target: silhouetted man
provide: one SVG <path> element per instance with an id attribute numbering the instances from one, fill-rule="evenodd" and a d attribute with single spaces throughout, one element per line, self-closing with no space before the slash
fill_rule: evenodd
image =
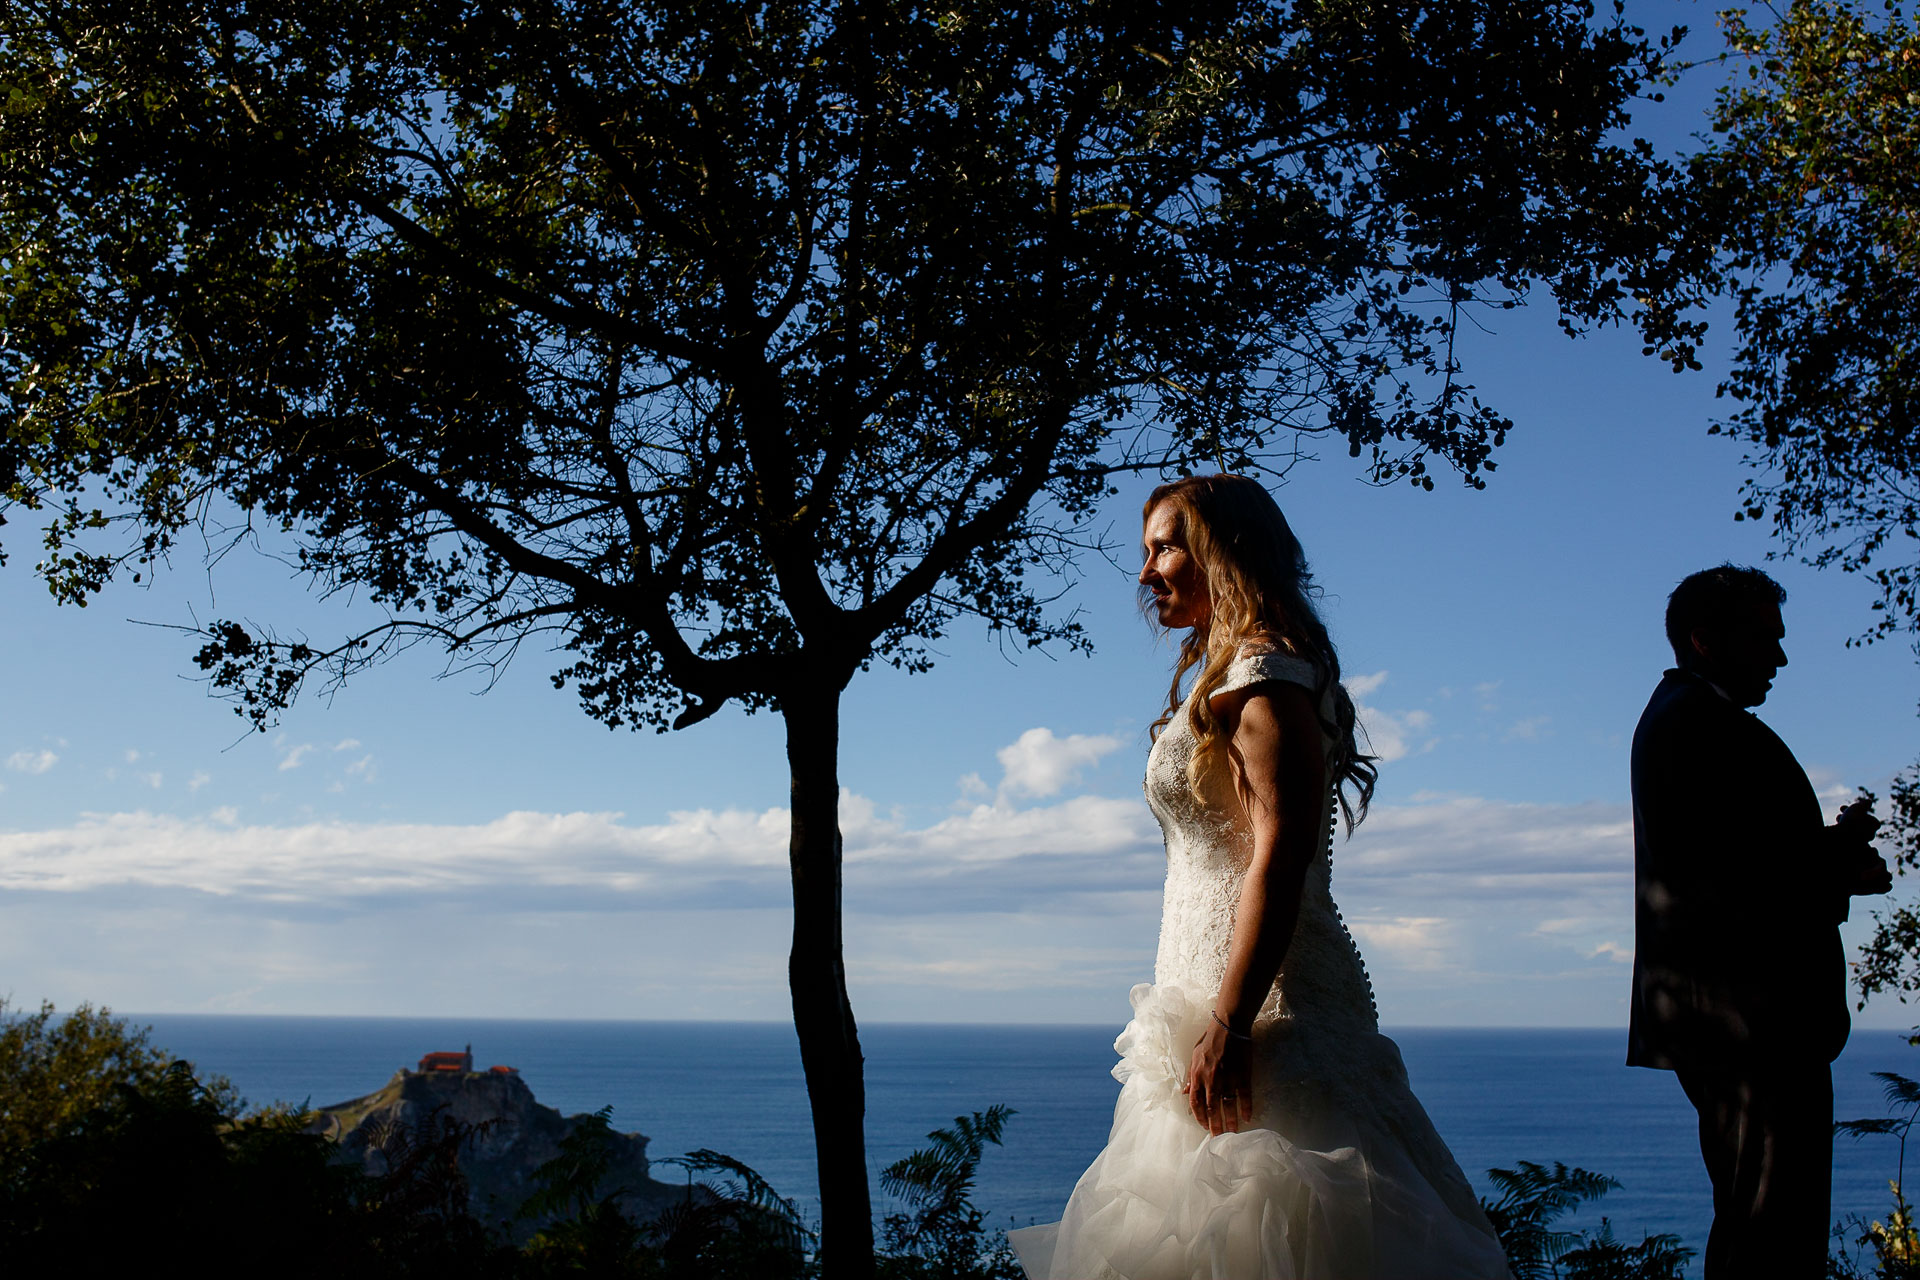
<path id="1" fill-rule="evenodd" d="M 1849 895 L 1888 891 L 1891 874 L 1869 844 L 1879 824 L 1865 804 L 1850 805 L 1829 828 L 1811 783 L 1784 743 L 1746 708 L 1762 704 L 1785 657 L 1781 587 L 1759 570 L 1725 565 L 1688 576 L 1670 596 L 1665 626 L 1679 666 L 1666 672 L 1636 728 L 1631 761 L 1636 870 L 1636 939 L 1628 1064 L 1674 1070 L 1698 1115 L 1701 1148 L 1713 1187 L 1715 1216 L 1705 1255 L 1706 1280 L 1780 1276 L 1818 1278 L 1824 1271 L 1830 1209 L 1832 1093 L 1830 1064 L 1849 1035 L 1846 965 L 1837 926 L 1847 918 Z"/>

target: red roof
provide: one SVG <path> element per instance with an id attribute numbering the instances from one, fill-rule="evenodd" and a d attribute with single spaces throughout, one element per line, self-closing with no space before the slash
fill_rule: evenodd
<path id="1" fill-rule="evenodd" d="M 420 1059 L 418 1070 L 422 1072 L 437 1071 L 472 1071 L 472 1058 L 470 1052 L 437 1051 L 427 1053 Z"/>

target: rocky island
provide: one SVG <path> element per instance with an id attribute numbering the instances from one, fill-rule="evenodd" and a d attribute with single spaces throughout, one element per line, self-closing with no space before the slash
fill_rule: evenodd
<path id="1" fill-rule="evenodd" d="M 565 1116 L 538 1101 L 517 1071 L 507 1066 L 475 1071 L 470 1046 L 463 1053 L 429 1052 L 413 1070 L 402 1067 L 382 1088 L 359 1098 L 315 1109 L 307 1130 L 335 1140 L 342 1155 L 377 1175 L 387 1173 L 396 1135 L 416 1143 L 450 1122 L 468 1135 L 459 1147 L 458 1162 L 469 1188 L 469 1211 L 484 1222 L 510 1220 L 539 1188 L 533 1173 L 560 1154 L 560 1144 L 592 1115 Z M 639 1133 L 615 1133 L 601 1194 L 618 1193 L 620 1208 L 634 1221 L 647 1222 L 690 1194 L 687 1188 L 652 1180 L 646 1150 L 648 1139 Z M 530 1230 L 539 1223 L 526 1222 L 521 1229 Z"/>

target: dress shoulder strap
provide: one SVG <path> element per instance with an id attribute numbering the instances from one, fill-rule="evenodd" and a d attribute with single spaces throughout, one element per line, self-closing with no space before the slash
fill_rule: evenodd
<path id="1" fill-rule="evenodd" d="M 1231 662 L 1220 685 L 1211 692 L 1216 697 L 1271 682 L 1284 682 L 1299 685 L 1311 691 L 1316 690 L 1320 681 L 1320 672 L 1311 661 L 1283 652 L 1244 652 Z"/>

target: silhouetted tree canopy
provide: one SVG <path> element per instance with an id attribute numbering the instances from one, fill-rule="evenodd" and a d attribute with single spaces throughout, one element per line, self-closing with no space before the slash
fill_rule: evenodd
<path id="1" fill-rule="evenodd" d="M 1813 563 L 1863 573 L 1879 588 L 1870 637 L 1920 629 L 1920 417 L 1920 185 L 1920 35 L 1900 4 L 1800 0 L 1756 23 L 1741 9 L 1723 17 L 1736 75 L 1716 100 L 1708 144 L 1691 163 L 1725 256 L 1716 283 L 1733 294 L 1738 343 L 1734 367 L 1720 388 L 1734 408 L 1715 428 L 1746 445 L 1756 473 L 1743 487 L 1743 517 L 1769 520 L 1786 548 Z"/>
<path id="2" fill-rule="evenodd" d="M 1692 161 L 1694 179 L 1721 235 L 1722 264 L 1712 284 L 1732 290 L 1739 343 L 1733 370 L 1720 388 L 1735 409 L 1714 427 L 1744 444 L 1756 473 L 1743 485 L 1743 517 L 1769 520 L 1783 547 L 1813 564 L 1862 573 L 1879 591 L 1865 640 L 1920 631 L 1920 332 L 1920 32 L 1898 3 L 1802 2 L 1756 26 L 1742 10 L 1724 18 L 1737 76 L 1716 100 L 1710 144 Z M 1874 994 L 1920 992 L 1920 916 L 1911 905 L 1874 913 L 1876 928 L 1854 968 L 1863 1003 Z M 1902 874 L 1920 859 L 1920 767 L 1894 780 L 1885 839 Z"/>
<path id="3" fill-rule="evenodd" d="M 13 0 L 0 17 L 0 379 L 6 406 L 2 511 L 41 532 L 39 570 L 58 599 L 82 604 L 119 572 L 142 576 L 190 530 L 284 535 L 316 591 L 348 590 L 388 610 L 386 622 L 336 644 L 311 645 L 221 619 L 205 626 L 199 664 L 262 725 L 317 671 L 336 678 L 422 638 L 465 660 L 498 661 L 535 635 L 565 651 L 556 679 L 607 725 L 691 725 L 730 701 L 783 714 L 793 769 L 794 1001 L 820 1146 L 825 1264 L 836 1275 L 871 1271 L 859 1048 L 839 955 L 838 693 L 875 658 L 917 671 L 962 616 L 1023 644 L 1084 642 L 1076 616 L 1049 607 L 1116 471 L 1282 467 L 1317 436 L 1343 443 L 1381 478 L 1429 488 L 1449 468 L 1478 487 L 1512 422 L 1475 397 L 1452 340 L 1470 312 L 1549 292 L 1566 329 L 1632 318 L 1670 361 L 1692 358 L 1674 173 L 1617 132 L 1670 45 L 1579 3 L 1105 3 L 717 3 L 682 0 L 541 0 L 511 7 L 452 0 Z"/>

